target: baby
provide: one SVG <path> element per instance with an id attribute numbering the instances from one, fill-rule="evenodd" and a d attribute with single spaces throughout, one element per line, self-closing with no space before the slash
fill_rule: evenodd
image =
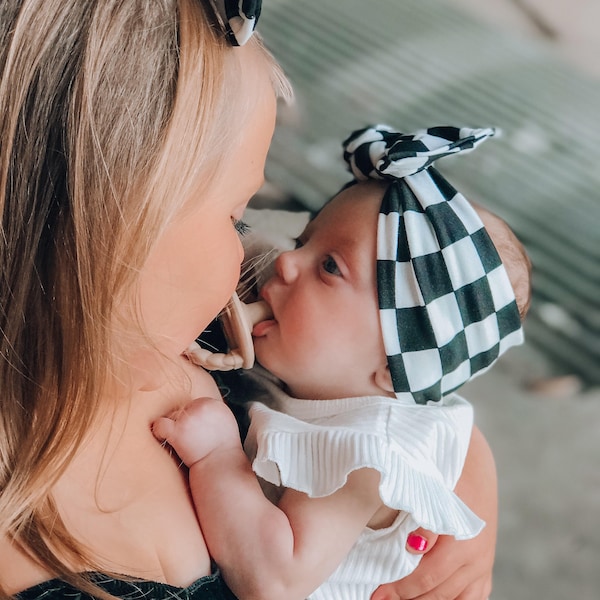
<path id="1" fill-rule="evenodd" d="M 235 420 L 223 402 L 204 398 L 154 424 L 156 437 L 167 440 L 190 469 L 190 486 L 209 548 L 231 588 L 248 590 L 248 597 L 368 599 L 379 584 L 400 579 L 415 569 L 421 556 L 406 552 L 407 535 L 419 527 L 465 540 L 477 535 L 485 524 L 453 493 L 468 449 L 473 419 L 471 406 L 453 391 L 490 366 L 509 347 L 522 342 L 521 320 L 529 306 L 529 262 L 519 242 L 503 221 L 481 208 L 474 209 L 430 164 L 439 157 L 469 150 L 494 133 L 493 129 L 436 128 L 405 136 L 380 125 L 355 132 L 345 143 L 345 156 L 356 179 L 325 206 L 300 235 L 295 250 L 282 253 L 275 262 L 275 272 L 259 292 L 274 316 L 253 327 L 255 354 L 262 367 L 247 374 L 257 395 L 250 409 L 251 424 L 245 444 L 251 463 L 242 449 Z M 266 499 L 255 475 L 278 489 L 264 488 L 275 504 Z"/>

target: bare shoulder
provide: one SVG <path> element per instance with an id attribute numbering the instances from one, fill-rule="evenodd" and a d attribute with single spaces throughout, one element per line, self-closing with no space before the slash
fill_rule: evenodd
<path id="1" fill-rule="evenodd" d="M 0 539 L 0 565 L 10 565 L 10 568 L 3 572 L 1 581 L 5 591 L 10 595 L 16 594 L 18 592 L 49 579 L 51 577 L 50 573 L 38 565 L 30 558 L 16 547 L 7 537 L 3 536 Z"/>
<path id="2" fill-rule="evenodd" d="M 183 586 L 210 572 L 210 558 L 190 498 L 186 473 L 179 460 L 153 437 L 151 427 L 152 420 L 198 397 L 221 398 L 217 385 L 208 372 L 185 361 L 182 373 L 179 369 L 174 373 L 175 387 L 140 393 L 115 411 L 107 411 L 106 419 L 101 419 L 53 489 L 53 497 L 64 518 L 67 529 L 88 548 L 102 568 L 111 571 Z M 37 565 L 8 540 L 0 537 L 0 564 L 11 564 L 8 582 L 2 572 L 1 583 L 13 594 L 50 578 L 49 574 Z M 75 570 L 87 570 L 87 564 L 74 565 Z"/>

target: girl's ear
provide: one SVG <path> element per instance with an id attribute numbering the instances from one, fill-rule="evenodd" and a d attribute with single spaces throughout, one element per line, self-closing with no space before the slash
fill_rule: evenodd
<path id="1" fill-rule="evenodd" d="M 380 366 L 375 373 L 375 382 L 377 386 L 386 392 L 390 393 L 394 393 L 394 389 L 393 386 L 390 372 L 389 367 L 386 362 L 385 364 Z"/>

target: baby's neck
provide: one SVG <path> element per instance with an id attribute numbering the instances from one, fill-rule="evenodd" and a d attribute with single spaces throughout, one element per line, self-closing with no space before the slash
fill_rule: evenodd
<path id="1" fill-rule="evenodd" d="M 361 397 L 384 396 L 395 397 L 379 387 L 373 386 L 365 386 L 361 388 L 357 388 L 346 386 L 342 384 L 325 387 L 306 385 L 301 385 L 291 386 L 284 382 L 286 393 L 293 398 L 322 401 L 331 401 L 346 398 Z"/>

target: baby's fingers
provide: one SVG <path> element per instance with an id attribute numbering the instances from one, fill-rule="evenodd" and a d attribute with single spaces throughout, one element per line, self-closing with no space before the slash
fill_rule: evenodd
<path id="1" fill-rule="evenodd" d="M 160 417 L 153 423 L 152 427 L 152 431 L 155 437 L 160 441 L 168 441 L 173 438 L 174 433 L 175 429 L 175 421 L 170 418 L 166 417 Z"/>

